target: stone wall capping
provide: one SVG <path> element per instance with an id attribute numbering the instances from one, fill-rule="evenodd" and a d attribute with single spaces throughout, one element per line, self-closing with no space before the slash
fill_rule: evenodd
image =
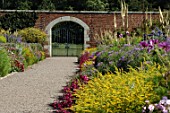
<path id="1" fill-rule="evenodd" d="M 81 14 L 111 14 L 116 13 L 120 14 L 122 12 L 120 11 L 71 11 L 57 10 L 50 10 L 52 11 L 48 10 L 0 10 L 0 12 L 8 13 L 13 12 L 30 12 L 45 13 L 63 13 L 61 14 L 65 13 L 69 13 L 73 14 L 71 13 L 75 14 L 75 13 L 79 14 L 83 13 Z M 132 14 L 141 14 L 146 13 L 159 14 L 159 12 L 151 11 L 147 12 L 137 11 L 130 11 L 127 13 Z"/>

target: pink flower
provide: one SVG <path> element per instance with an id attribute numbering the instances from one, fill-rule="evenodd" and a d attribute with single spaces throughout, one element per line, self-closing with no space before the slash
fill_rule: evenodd
<path id="1" fill-rule="evenodd" d="M 88 76 L 86 75 L 80 75 L 81 80 L 85 83 L 87 83 L 89 80 Z"/>

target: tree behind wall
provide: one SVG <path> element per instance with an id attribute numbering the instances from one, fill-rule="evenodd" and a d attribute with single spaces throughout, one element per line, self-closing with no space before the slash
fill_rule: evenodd
<path id="1" fill-rule="evenodd" d="M 21 12 L 14 12 L 16 13 L 11 13 L 5 14 L 5 15 L 0 17 L 0 28 L 2 28 L 6 30 L 9 30 L 9 28 L 11 32 L 13 32 L 17 30 L 29 27 L 33 27 L 35 24 L 37 18 L 38 18 L 36 13 L 35 12 L 31 13 Z"/>

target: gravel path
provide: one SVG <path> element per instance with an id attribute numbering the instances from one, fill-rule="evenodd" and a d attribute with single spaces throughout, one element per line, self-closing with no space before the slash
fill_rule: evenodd
<path id="1" fill-rule="evenodd" d="M 70 78 L 70 76 L 73 76 L 76 68 L 75 62 L 77 61 L 77 57 L 50 57 L 52 58 L 48 58 L 41 62 L 32 66 L 32 67 L 28 69 L 24 72 L 16 73 L 1 80 L 0 81 L 0 113 L 50 113 L 51 108 L 47 105 L 53 102 L 58 95 L 62 95 L 59 93 L 62 88 Z"/>

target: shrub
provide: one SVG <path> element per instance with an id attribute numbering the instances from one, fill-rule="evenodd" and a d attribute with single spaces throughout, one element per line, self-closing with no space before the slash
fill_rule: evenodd
<path id="1" fill-rule="evenodd" d="M 17 33 L 19 33 L 20 36 L 21 34 L 22 40 L 23 41 L 29 43 L 37 43 L 44 44 L 46 41 L 47 36 L 46 33 L 45 33 L 42 31 L 36 28 L 26 28 L 22 30 L 21 30 Z"/>
<path id="2" fill-rule="evenodd" d="M 26 47 L 24 49 L 23 47 L 22 54 L 25 59 L 27 63 L 27 65 L 31 65 L 35 63 L 36 62 L 36 58 L 33 53 L 30 49 L 31 48 Z"/>
<path id="3" fill-rule="evenodd" d="M 0 35 L 0 43 L 6 43 L 6 38 L 2 35 Z"/>
<path id="4" fill-rule="evenodd" d="M 101 113 L 126 113 L 138 113 L 142 112 L 142 108 L 140 107 L 145 104 L 145 100 L 149 100 L 152 102 L 158 102 L 162 95 L 158 95 L 163 91 L 158 90 L 156 90 L 160 88 L 159 84 L 161 80 L 165 80 L 164 79 L 162 75 L 166 70 L 166 68 L 160 66 L 155 64 L 154 66 L 147 65 L 143 65 L 142 67 L 137 70 L 130 68 L 128 73 L 124 72 L 121 71 L 123 70 L 116 70 L 116 74 L 108 73 L 104 76 L 102 74 L 98 74 L 98 76 L 91 80 L 85 85 L 81 85 L 79 89 L 72 95 L 75 96 L 75 105 L 73 105 L 70 109 L 74 112 L 78 112 L 82 113 L 86 112 Z M 166 95 L 167 91 L 163 93 Z M 143 68 L 147 68 L 147 70 L 143 69 Z"/>
<path id="5" fill-rule="evenodd" d="M 8 74 L 10 70 L 11 66 L 10 62 L 10 58 L 8 56 L 7 52 L 4 48 L 0 48 L 0 77 L 2 77 Z"/>

